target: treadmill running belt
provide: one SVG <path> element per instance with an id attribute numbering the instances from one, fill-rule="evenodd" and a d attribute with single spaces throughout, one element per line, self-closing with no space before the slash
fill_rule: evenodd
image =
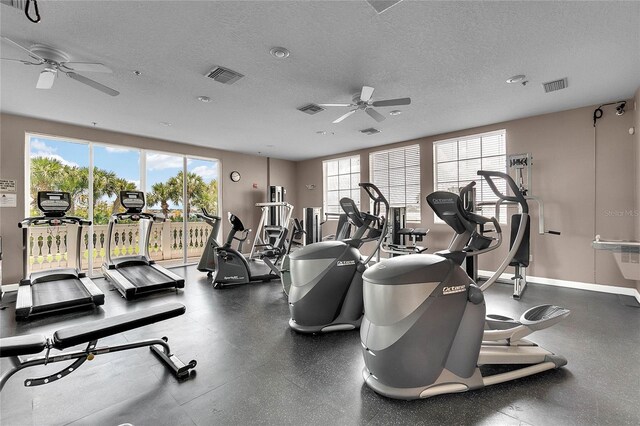
<path id="1" fill-rule="evenodd" d="M 55 309 L 80 304 L 77 302 L 84 301 L 87 303 L 91 303 L 91 297 L 85 289 L 81 281 L 75 277 L 69 279 L 50 281 L 33 284 L 31 286 L 34 310 L 40 311 L 44 307 Z"/>
<path id="2" fill-rule="evenodd" d="M 131 284 L 138 288 L 144 289 L 146 287 L 161 287 L 165 285 L 168 287 L 175 285 L 175 281 L 150 266 L 144 265 L 134 265 L 116 269 L 131 283 Z"/>

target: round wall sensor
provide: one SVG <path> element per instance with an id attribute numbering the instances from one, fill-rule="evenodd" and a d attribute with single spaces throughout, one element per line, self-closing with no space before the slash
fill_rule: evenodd
<path id="1" fill-rule="evenodd" d="M 506 80 L 506 82 L 510 84 L 523 82 L 525 80 L 526 76 L 524 75 L 516 75 Z"/>
<path id="2" fill-rule="evenodd" d="M 629 133 L 630 135 L 634 135 L 635 133 L 635 129 L 634 127 L 630 127 L 629 129 Z"/>

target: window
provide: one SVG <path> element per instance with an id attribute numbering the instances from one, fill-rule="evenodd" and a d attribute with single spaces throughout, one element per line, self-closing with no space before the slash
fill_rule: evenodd
<path id="1" fill-rule="evenodd" d="M 390 150 L 374 152 L 370 154 L 370 172 L 371 180 L 388 199 L 390 206 L 405 206 L 407 222 L 421 222 L 420 177 L 420 150 L 418 144 Z"/>
<path id="2" fill-rule="evenodd" d="M 323 161 L 324 200 L 323 201 L 324 212 L 329 213 L 343 213 L 339 203 L 340 199 L 346 197 L 353 199 L 357 206 L 360 207 L 360 188 L 358 185 L 360 181 L 360 156 L 353 156 Z"/>
<path id="3" fill-rule="evenodd" d="M 92 227 L 84 227 L 81 244 L 82 266 L 98 274 L 105 255 L 105 245 L 107 226 L 111 213 L 123 210 L 118 199 L 120 190 L 146 190 L 147 210 L 167 217 L 169 221 L 153 225 L 149 246 L 152 258 L 167 265 L 197 261 L 203 250 L 211 228 L 204 222 L 197 220 L 194 214 L 204 208 L 214 215 L 219 213 L 219 160 L 147 151 L 136 148 L 117 146 L 32 134 L 26 134 L 28 157 L 26 161 L 26 216 L 39 215 L 35 201 L 37 191 L 58 190 L 69 192 L 73 198 L 70 214 L 93 220 Z M 29 269 L 34 270 L 66 266 L 66 227 L 51 228 L 35 227 L 29 231 Z M 137 253 L 137 224 L 119 223 L 113 235 L 112 248 L 116 256 Z M 183 202 L 185 193 L 187 201 Z"/>
<path id="4" fill-rule="evenodd" d="M 494 202 L 498 199 L 483 178 L 481 183 L 477 174 L 477 170 L 485 170 L 498 171 L 506 173 L 506 133 L 504 129 L 499 131 L 434 142 L 434 190 L 448 191 L 458 193 L 460 188 L 473 181 L 480 183 L 476 187 L 476 203 Z M 489 205 L 484 208 L 483 216 L 495 216 L 494 206 Z M 496 178 L 495 183 L 500 191 L 506 191 L 506 181 Z M 503 206 L 500 214 L 501 222 L 506 222 L 506 207 Z M 436 222 L 442 222 L 434 214 Z"/>

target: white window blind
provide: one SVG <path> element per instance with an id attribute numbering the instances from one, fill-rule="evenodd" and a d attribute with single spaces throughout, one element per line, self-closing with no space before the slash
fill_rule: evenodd
<path id="1" fill-rule="evenodd" d="M 360 182 L 360 156 L 345 157 L 323 161 L 324 198 L 323 196 L 324 212 L 333 213 L 343 213 L 339 203 L 340 199 L 346 197 L 353 199 L 357 206 L 360 207 L 360 188 L 358 185 Z"/>
<path id="2" fill-rule="evenodd" d="M 497 198 L 484 179 L 477 175 L 477 170 L 484 170 L 497 171 L 506 173 L 506 133 L 504 129 L 499 131 L 434 142 L 434 190 L 447 191 L 458 193 L 460 188 L 475 180 L 478 184 L 476 188 L 476 203 L 497 201 Z M 484 206 L 481 214 L 490 217 L 495 214 L 495 206 Z M 506 182 L 500 178 L 494 180 L 499 190 L 506 193 Z M 503 206 L 500 214 L 501 222 L 506 222 L 506 207 Z M 435 220 L 441 222 L 438 218 L 434 215 Z"/>
<path id="3" fill-rule="evenodd" d="M 391 206 L 406 206 L 407 222 L 421 222 L 420 177 L 420 149 L 418 144 L 395 149 L 370 153 L 370 172 L 371 180 L 387 198 Z"/>

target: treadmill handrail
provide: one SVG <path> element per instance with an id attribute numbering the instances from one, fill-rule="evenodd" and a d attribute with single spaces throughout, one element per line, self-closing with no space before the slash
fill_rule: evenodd
<path id="1" fill-rule="evenodd" d="M 79 217 L 71 216 L 54 217 L 42 216 L 36 216 L 27 218 L 18 223 L 18 227 L 23 228 L 31 226 L 45 225 L 52 226 L 59 226 L 65 224 L 77 224 L 81 226 L 89 226 L 93 223 L 91 221 Z"/>
<path id="2" fill-rule="evenodd" d="M 166 218 L 150 213 L 142 212 L 138 213 L 128 212 L 123 213 L 115 213 L 111 216 L 116 224 L 119 220 L 125 220 L 130 219 L 136 221 L 142 219 L 147 219 L 156 222 L 162 222 L 166 221 Z"/>

